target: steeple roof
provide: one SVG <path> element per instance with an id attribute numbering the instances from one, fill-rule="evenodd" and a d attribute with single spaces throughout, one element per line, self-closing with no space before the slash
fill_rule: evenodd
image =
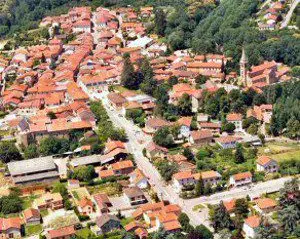
<path id="1" fill-rule="evenodd" d="M 242 55 L 240 61 L 240 63 L 248 63 L 248 59 L 245 52 L 244 47 L 242 50 Z"/>

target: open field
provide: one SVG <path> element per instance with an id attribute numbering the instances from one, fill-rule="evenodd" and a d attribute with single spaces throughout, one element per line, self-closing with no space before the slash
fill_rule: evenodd
<path id="1" fill-rule="evenodd" d="M 300 145 L 295 143 L 283 143 L 275 142 L 271 142 L 269 143 L 265 143 L 267 144 L 263 147 L 259 149 L 259 155 L 261 155 L 263 154 L 271 156 L 271 157 L 279 162 L 279 161 L 283 161 L 293 159 L 299 159 L 300 161 Z"/>

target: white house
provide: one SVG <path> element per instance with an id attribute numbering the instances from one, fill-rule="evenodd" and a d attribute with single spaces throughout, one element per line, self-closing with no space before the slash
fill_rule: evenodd
<path id="1" fill-rule="evenodd" d="M 235 130 L 236 132 L 241 131 L 242 131 L 242 114 L 235 113 L 231 113 L 227 115 L 226 119 L 228 123 L 233 123 L 235 126 Z"/>
<path id="2" fill-rule="evenodd" d="M 144 189 L 148 187 L 148 182 L 147 178 L 141 170 L 137 168 L 133 172 L 129 174 L 129 180 L 132 185 L 137 187 L 141 189 Z"/>
<path id="3" fill-rule="evenodd" d="M 179 172 L 173 175 L 173 184 L 177 192 L 181 191 L 182 188 L 186 186 L 195 184 L 195 180 L 194 176 L 191 171 L 181 171 L 183 172 Z"/>
<path id="4" fill-rule="evenodd" d="M 131 205 L 136 205 L 141 204 L 149 202 L 148 201 L 145 196 L 143 192 L 140 188 L 136 187 L 130 187 L 125 189 L 124 190 L 124 196 L 126 201 Z"/>
<path id="5" fill-rule="evenodd" d="M 235 148 L 237 143 L 239 139 L 239 138 L 231 136 L 223 136 L 215 139 L 216 143 L 220 145 L 223 149 Z"/>
<path id="6" fill-rule="evenodd" d="M 215 171 L 209 170 L 211 171 L 206 171 L 195 174 L 194 177 L 197 181 L 200 179 L 200 175 L 201 176 L 204 186 L 207 186 L 208 184 L 213 187 L 216 186 L 221 181 L 222 177 L 217 171 Z"/>
<path id="7" fill-rule="evenodd" d="M 231 178 L 229 180 L 230 186 L 232 186 L 236 187 L 246 185 L 252 183 L 252 174 L 249 172 L 244 172 L 242 173 L 235 174 L 229 177 Z"/>
<path id="8" fill-rule="evenodd" d="M 259 156 L 257 160 L 257 171 L 262 171 L 268 173 L 273 173 L 278 172 L 279 167 L 278 163 L 274 160 L 267 156 Z"/>
<path id="9" fill-rule="evenodd" d="M 243 229 L 242 229 L 246 239 L 250 239 L 254 238 L 256 233 L 255 234 L 255 230 L 260 224 L 260 217 L 256 215 L 252 216 L 251 216 L 246 219 L 243 225 Z"/>

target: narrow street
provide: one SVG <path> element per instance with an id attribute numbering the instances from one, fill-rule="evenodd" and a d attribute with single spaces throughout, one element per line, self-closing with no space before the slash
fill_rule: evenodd
<path id="1" fill-rule="evenodd" d="M 195 226 L 201 224 L 203 224 L 213 231 L 213 230 L 209 223 L 209 211 L 207 207 L 203 208 L 199 212 L 192 209 L 197 205 L 202 204 L 216 204 L 223 200 L 229 200 L 233 198 L 238 198 L 248 196 L 255 197 L 263 193 L 276 191 L 282 187 L 284 183 L 289 178 L 282 178 L 270 181 L 259 183 L 254 185 L 250 188 L 248 187 L 238 188 L 214 194 L 208 197 L 205 196 L 193 199 L 181 199 L 172 186 L 165 183 L 158 172 L 149 159 L 143 156 L 143 150 L 152 139 L 152 137 L 143 133 L 141 129 L 128 120 L 116 110 L 112 109 L 109 104 L 107 96 L 108 92 L 106 89 L 102 93 L 90 92 L 86 89 L 86 93 L 88 93 L 91 99 L 101 100 L 111 120 L 116 127 L 124 128 L 126 132 L 128 139 L 127 147 L 129 152 L 133 154 L 138 168 L 142 170 L 147 177 L 151 187 L 157 192 L 159 199 L 167 200 L 180 206 L 184 212 L 188 214 L 191 224 Z M 94 30 L 93 38 L 97 37 L 97 32 Z M 143 142 L 139 142 L 141 139 Z"/>
<path id="2" fill-rule="evenodd" d="M 241 187 L 222 192 L 216 193 L 210 196 L 205 196 L 193 199 L 181 199 L 172 186 L 173 185 L 167 185 L 161 177 L 159 173 L 153 165 L 149 162 L 148 158 L 144 157 L 142 152 L 146 145 L 151 141 L 151 137 L 143 133 L 140 128 L 119 114 L 116 110 L 112 110 L 109 104 L 106 96 L 107 92 L 101 95 L 101 97 L 103 104 L 106 109 L 111 120 L 115 126 L 124 128 L 128 137 L 128 143 L 127 143 L 129 152 L 133 154 L 138 167 L 140 168 L 149 179 L 150 184 L 155 190 L 160 198 L 178 204 L 183 210 L 183 211 L 189 215 L 192 225 L 196 225 L 203 224 L 213 230 L 209 224 L 209 217 L 208 210 L 206 207 L 199 212 L 193 210 L 194 206 L 201 204 L 218 204 L 221 200 L 225 201 L 234 198 L 240 198 L 245 197 L 248 195 L 253 198 L 265 193 L 269 193 L 277 191 L 283 187 L 284 183 L 290 179 L 290 177 L 281 178 L 255 184 L 250 187 Z M 136 132 L 139 132 L 139 135 L 143 135 L 144 144 L 139 144 Z"/>
<path id="3" fill-rule="evenodd" d="M 280 26 L 281 29 L 287 27 L 289 23 L 293 13 L 297 5 L 299 4 L 300 0 L 294 0 L 294 2 L 292 3 L 289 11 L 285 17 L 281 24 L 281 28 Z"/>

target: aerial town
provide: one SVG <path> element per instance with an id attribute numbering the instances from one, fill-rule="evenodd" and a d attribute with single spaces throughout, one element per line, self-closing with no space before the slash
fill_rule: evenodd
<path id="1" fill-rule="evenodd" d="M 195 52 L 191 48 L 175 47 L 158 32 L 166 22 L 163 9 L 149 5 L 138 7 L 101 7 L 80 6 L 72 7 L 64 14 L 44 16 L 36 29 L 43 29 L 48 37 L 29 45 L 5 46 L 0 53 L 1 107 L 0 112 L 0 238 L 60 239 L 125 238 L 231 239 L 300 238 L 300 182 L 300 107 L 300 68 L 296 62 L 289 64 L 293 57 L 299 59 L 296 53 L 281 60 L 268 57 L 255 61 L 251 49 L 243 45 L 234 57 L 208 50 Z M 263 2 L 256 25 L 259 31 L 275 31 L 288 25 L 285 15 L 290 18 L 299 1 L 272 1 Z M 158 24 L 155 29 L 149 30 L 153 24 Z"/>

